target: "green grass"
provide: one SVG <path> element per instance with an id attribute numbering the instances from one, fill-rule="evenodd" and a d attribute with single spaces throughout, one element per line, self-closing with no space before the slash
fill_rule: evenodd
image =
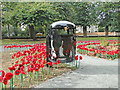
<path id="1" fill-rule="evenodd" d="M 3 45 L 16 44 L 32 44 L 41 43 L 45 43 L 45 39 L 42 39 L 38 41 L 39 40 L 35 41 L 31 40 L 33 39 L 3 39 L 1 43 Z"/>
<path id="2" fill-rule="evenodd" d="M 41 40 L 34 41 L 31 39 L 6 39 L 0 40 L 0 44 L 4 45 L 13 44 L 32 44 L 41 43 L 45 43 L 45 38 L 43 39 L 39 39 Z M 81 37 L 77 37 L 76 40 L 78 41 L 83 40 L 81 41 L 87 40 L 85 41 L 92 40 L 105 40 L 103 39 L 110 40 L 118 40 L 119 37 L 89 37 L 85 38 Z"/>
<path id="3" fill-rule="evenodd" d="M 119 37 L 89 37 L 85 38 L 81 37 L 77 37 L 76 40 L 78 41 L 83 40 L 81 41 L 86 40 L 86 41 L 93 40 L 102 40 L 106 39 L 107 40 L 118 40 Z"/>

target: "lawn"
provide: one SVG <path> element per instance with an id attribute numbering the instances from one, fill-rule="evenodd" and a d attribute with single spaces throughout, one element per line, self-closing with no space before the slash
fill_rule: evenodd
<path id="1" fill-rule="evenodd" d="M 45 38 L 42 38 L 42 39 L 35 41 L 34 41 L 31 39 L 3 39 L 1 43 L 1 40 L 0 42 L 2 45 L 15 44 L 32 44 L 41 43 L 45 43 Z M 77 41 L 84 40 L 88 41 L 89 40 L 105 40 L 103 39 L 112 40 L 117 40 L 120 38 L 118 37 L 89 37 L 85 38 L 81 37 L 77 37 L 76 39 Z"/>
<path id="2" fill-rule="evenodd" d="M 2 45 L 15 44 L 32 44 L 41 43 L 45 43 L 45 38 L 40 40 L 34 41 L 31 39 L 3 39 L 1 43 Z"/>
<path id="3" fill-rule="evenodd" d="M 81 37 L 77 37 L 76 39 L 77 41 L 84 40 L 88 41 L 91 40 L 105 40 L 103 39 L 110 40 L 118 40 L 120 38 L 118 37 L 89 37 L 85 38 Z"/>

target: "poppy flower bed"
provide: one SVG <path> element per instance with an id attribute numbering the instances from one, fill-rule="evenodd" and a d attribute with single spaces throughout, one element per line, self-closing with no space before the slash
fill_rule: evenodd
<path id="1" fill-rule="evenodd" d="M 112 40 L 108 40 L 106 41 L 106 45 L 102 45 L 102 42 L 100 40 L 94 41 L 95 40 L 91 41 L 77 41 L 77 44 L 79 44 L 77 47 L 78 50 L 77 51 L 81 54 L 83 54 L 91 56 L 95 56 L 101 58 L 112 60 L 113 60 L 120 57 L 120 52 L 119 54 L 120 49 L 118 48 L 120 45 L 119 46 L 120 42 L 120 41 Z"/>
<path id="2" fill-rule="evenodd" d="M 23 48 L 25 47 L 29 49 L 20 51 L 15 52 L 11 52 L 14 54 L 10 55 L 8 53 L 10 52 L 6 52 L 4 57 L 7 57 L 5 62 L 3 59 L 2 68 L 4 69 L 0 70 L 0 81 L 1 85 L 0 85 L 2 89 L 5 88 L 27 88 L 34 87 L 35 84 L 39 85 L 38 84 L 41 82 L 46 81 L 46 80 L 57 76 L 69 71 L 74 70 L 76 69 L 77 65 L 76 66 L 75 68 L 73 65 L 73 67 L 67 64 L 61 64 L 59 60 L 53 63 L 51 62 L 46 62 L 46 45 L 45 43 L 41 43 L 39 44 L 23 46 L 20 45 L 16 46 L 4 46 L 4 48 L 11 48 L 11 49 L 15 47 L 18 48 L 18 47 Z M 76 65 L 77 64 L 78 58 L 78 56 L 75 56 L 76 61 Z M 12 57 L 10 59 L 10 61 L 8 57 Z M 46 64 L 48 64 L 48 67 L 46 67 Z M 81 59 L 82 61 L 82 57 L 79 57 Z M 49 67 L 53 66 L 52 67 L 52 68 Z"/>

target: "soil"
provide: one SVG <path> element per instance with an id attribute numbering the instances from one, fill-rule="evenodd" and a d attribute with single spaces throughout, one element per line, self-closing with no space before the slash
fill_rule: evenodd
<path id="1" fill-rule="evenodd" d="M 62 75 L 62 74 L 76 69 L 75 67 L 72 67 L 67 64 L 59 64 L 58 67 L 54 65 L 51 69 L 50 67 L 50 75 L 48 75 L 48 68 L 46 67 L 45 66 L 43 72 L 44 70 L 44 77 L 42 80 L 42 72 L 40 68 L 39 72 L 39 78 L 38 82 L 41 83 L 46 81 L 51 78 L 53 78 L 57 76 Z M 11 59 L 11 56 L 16 52 L 2 52 L 2 64 L 1 62 L 0 66 L 2 66 L 2 68 L 0 68 L 6 72 L 9 72 L 8 67 L 9 67 L 13 66 L 11 65 L 14 64 L 14 60 Z M 29 83 L 29 76 L 28 75 L 30 74 L 26 73 L 26 76 L 23 76 L 23 82 L 24 88 L 28 88 L 28 85 L 30 88 L 37 84 L 37 80 L 36 77 L 37 76 L 36 71 L 34 74 L 32 72 L 32 78 L 31 80 L 30 87 L 28 83 Z M 15 76 L 14 74 L 13 81 L 14 79 L 13 83 L 13 87 L 16 88 L 17 88 L 17 81 L 15 80 Z M 18 85 L 18 89 L 19 88 L 23 87 L 21 85 L 20 76 L 16 76 L 18 77 L 18 83 L 19 81 Z M 10 80 L 9 80 L 7 85 L 6 86 L 8 89 L 10 86 Z M 36 76 L 34 77 L 33 75 L 34 75 Z"/>

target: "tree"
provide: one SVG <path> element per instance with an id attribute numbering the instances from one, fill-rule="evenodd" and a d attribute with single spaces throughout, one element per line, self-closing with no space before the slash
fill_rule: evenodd
<path id="1" fill-rule="evenodd" d="M 7 25 L 8 27 L 8 38 L 10 38 L 10 27 L 11 25 L 14 26 L 14 33 L 17 35 L 16 31 L 17 27 L 18 21 L 16 21 L 15 17 L 14 19 L 15 14 L 11 11 L 15 8 L 13 7 L 16 7 L 17 4 L 12 2 L 2 2 L 2 25 L 5 26 Z"/>
<path id="2" fill-rule="evenodd" d="M 77 2 L 73 4 L 75 13 L 75 16 L 73 18 L 74 22 L 76 25 L 80 25 L 84 27 L 83 28 L 84 37 L 88 36 L 87 35 L 87 26 L 91 27 L 89 26 L 96 24 L 96 18 L 97 18 L 95 9 L 95 5 L 93 3 L 87 2 L 78 2 L 80 3 Z"/>
<path id="3" fill-rule="evenodd" d="M 1 1 L 0 3 L 0 41 L 2 38 L 2 34 L 1 23 L 2 25 L 1 18 Z"/>
<path id="4" fill-rule="evenodd" d="M 54 10 L 54 15 L 53 13 L 54 16 L 53 21 L 63 20 L 72 21 L 72 18 L 71 18 L 74 11 L 72 10 L 73 6 L 72 4 L 74 3 L 70 2 L 61 2 L 57 3 L 59 2 L 55 2 L 50 4 L 52 5 L 52 6 Z"/>
<path id="5" fill-rule="evenodd" d="M 34 40 L 35 40 L 35 27 L 37 26 L 41 26 L 45 25 L 47 27 L 49 23 L 51 23 L 52 20 L 54 15 L 53 14 L 55 13 L 50 4 L 51 3 L 45 3 L 41 2 L 43 3 L 17 3 L 17 6 L 11 11 L 15 14 L 14 16 L 17 22 L 18 21 L 20 23 L 25 24 L 29 26 L 30 33 L 30 37 Z"/>
<path id="6" fill-rule="evenodd" d="M 109 30 L 110 32 L 109 27 L 114 27 L 116 30 L 113 31 L 119 31 L 118 14 L 119 15 L 118 13 L 119 7 L 120 2 L 105 2 L 103 3 L 99 3 L 98 6 L 98 11 L 99 19 L 98 17 L 99 21 L 99 24 L 97 24 L 101 27 L 105 27 L 105 35 L 107 38 L 108 34 Z"/>

